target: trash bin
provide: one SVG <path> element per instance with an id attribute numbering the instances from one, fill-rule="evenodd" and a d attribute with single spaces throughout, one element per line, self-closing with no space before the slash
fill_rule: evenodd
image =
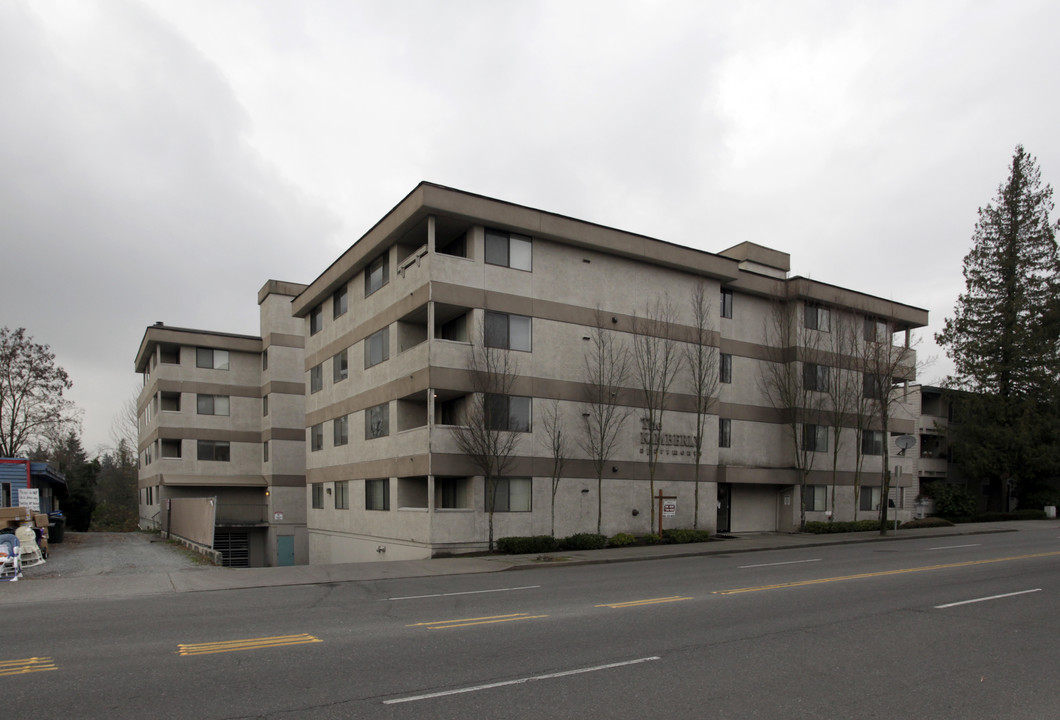
<path id="1" fill-rule="evenodd" d="M 1044 506 L 1045 513 L 1047 518 L 1051 519 L 1055 519 L 1057 516 L 1057 510 L 1056 506 Z"/>
<path id="2" fill-rule="evenodd" d="M 65 526 L 65 518 L 61 512 L 49 513 L 49 543 L 59 543 L 63 542 Z"/>

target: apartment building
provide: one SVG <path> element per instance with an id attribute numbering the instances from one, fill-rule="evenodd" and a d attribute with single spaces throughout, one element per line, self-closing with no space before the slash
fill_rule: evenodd
<path id="1" fill-rule="evenodd" d="M 167 529 L 197 522 L 203 513 L 214 513 L 205 522 L 206 537 L 200 543 L 221 552 L 225 566 L 269 566 L 307 563 L 308 543 L 306 531 L 304 365 L 302 321 L 291 316 L 291 300 L 305 289 L 305 285 L 269 280 L 259 292 L 260 337 L 175 327 L 157 323 L 147 328 L 136 356 L 135 368 L 144 378 L 137 404 L 139 419 L 139 502 L 141 527 Z"/>
<path id="2" fill-rule="evenodd" d="M 807 519 L 869 517 L 887 499 L 900 518 L 912 516 L 916 474 L 904 466 L 894 438 L 917 432 L 918 409 L 906 396 L 896 397 L 885 428 L 868 404 L 850 405 L 841 414 L 838 454 L 830 427 L 828 392 L 841 383 L 863 399 L 871 395 L 867 348 L 884 348 L 901 356 L 893 377 L 904 383 L 916 379 L 910 332 L 928 323 L 926 310 L 801 277 L 791 277 L 788 254 L 745 242 L 716 254 L 433 184 L 421 183 L 289 304 L 305 344 L 303 373 L 304 397 L 305 520 L 309 563 L 412 559 L 484 549 L 490 521 L 488 486 L 478 465 L 460 449 L 456 428 L 466 423 L 475 391 L 474 356 L 484 344 L 511 361 L 510 390 L 491 399 L 492 427 L 518 434 L 511 466 L 495 487 L 492 518 L 494 536 L 548 534 L 554 511 L 556 535 L 596 531 L 598 518 L 604 534 L 652 532 L 653 504 L 646 453 L 659 450 L 652 485 L 671 505 L 663 527 L 699 527 L 719 532 L 794 531 L 805 505 Z M 639 387 L 628 377 L 618 395 L 624 420 L 598 489 L 595 467 L 583 447 L 587 400 L 586 351 L 594 332 L 604 333 L 622 348 L 631 348 L 647 314 L 662 301 L 674 309 L 666 324 L 684 347 L 695 325 L 691 299 L 698 286 L 711 301 L 710 343 L 720 378 L 709 410 L 696 493 L 695 464 L 696 403 L 686 372 L 677 375 L 657 427 L 650 427 Z M 193 374 L 190 348 L 224 347 L 231 355 L 242 342 L 251 363 L 253 338 L 157 337 L 165 329 L 149 329 L 136 366 L 142 372 L 165 372 L 168 347 L 183 347 L 181 371 Z M 814 406 L 799 409 L 795 448 L 791 428 L 792 408 L 776 403 L 765 379 L 776 365 L 792 368 Z M 542 421 L 554 408 L 569 442 L 564 472 L 553 497 L 552 455 Z M 225 466 L 249 478 L 252 462 L 188 461 L 184 478 Z M 165 483 L 163 473 L 146 464 L 143 487 L 177 488 Z M 889 498 L 881 495 L 884 453 L 896 471 Z M 141 408 L 170 389 L 153 379 L 146 384 Z M 222 371 L 214 370 L 191 392 L 212 393 Z M 194 441 L 208 441 L 213 428 L 196 423 Z M 161 425 L 145 446 L 164 451 Z M 778 317 L 793 322 L 781 333 Z"/>

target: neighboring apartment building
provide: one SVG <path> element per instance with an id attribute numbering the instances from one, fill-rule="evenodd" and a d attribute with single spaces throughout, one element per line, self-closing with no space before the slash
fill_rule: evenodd
<path id="1" fill-rule="evenodd" d="M 147 327 L 134 366 L 143 376 L 143 389 L 136 403 L 139 417 L 139 502 L 141 527 L 167 528 L 181 520 L 171 515 L 189 506 L 185 502 L 169 503 L 173 499 L 216 498 L 212 545 L 230 566 L 267 566 L 301 564 L 308 562 L 305 507 L 305 480 L 303 350 L 302 321 L 291 316 L 291 299 L 305 289 L 305 285 L 269 280 L 259 292 L 260 337 L 172 327 L 160 323 Z"/>
<path id="2" fill-rule="evenodd" d="M 642 406 L 633 380 L 627 380 L 621 399 L 629 414 L 597 498 L 595 472 L 581 444 L 585 407 L 585 349 L 598 317 L 621 345 L 630 346 L 637 321 L 657 299 L 668 297 L 676 308 L 675 331 L 687 338 L 693 324 L 690 297 L 700 284 L 713 304 L 712 343 L 720 353 L 718 393 L 709 413 L 699 496 L 700 527 L 725 532 L 795 530 L 799 521 L 799 483 L 783 409 L 770 402 L 761 382 L 769 362 L 780 356 L 821 394 L 844 377 L 860 387 L 864 370 L 858 349 L 897 338 L 905 345 L 901 375 L 913 381 L 916 355 L 908 346 L 910 331 L 927 325 L 927 311 L 789 274 L 789 255 L 747 242 L 715 254 L 423 182 L 297 296 L 290 307 L 304 331 L 305 441 L 308 550 L 310 563 L 406 559 L 484 549 L 487 537 L 486 482 L 455 441 L 453 426 L 463 421 L 473 388 L 469 369 L 474 346 L 484 342 L 509 353 L 516 367 L 514 387 L 504 398 L 504 427 L 520 432 L 512 470 L 497 484 L 494 536 L 547 534 L 551 525 L 551 456 L 541 422 L 555 400 L 571 450 L 555 499 L 556 535 L 596 530 L 599 499 L 604 534 L 652 532 Z M 834 476 L 824 414 L 801 428 L 813 461 L 805 494 L 808 519 L 868 517 L 879 507 L 883 452 L 897 458 L 894 436 L 917 433 L 918 410 L 904 397 L 891 417 L 888 438 L 874 421 L 856 443 L 851 414 Z M 664 527 L 691 527 L 694 513 L 694 400 L 684 377 L 676 382 L 662 423 L 663 443 L 655 479 L 656 490 L 676 500 L 676 511 Z M 901 519 L 912 516 L 917 472 L 904 456 L 891 498 Z M 776 340 L 769 321 L 778 308 L 799 320 L 785 341 Z M 854 342 L 846 350 L 831 342 L 852 326 Z M 855 499 L 854 486 L 859 455 L 861 494 Z M 150 380 L 141 407 L 148 406 L 155 380 Z M 828 489 L 837 483 L 835 508 Z M 156 357 L 149 346 L 139 357 Z M 144 478 L 157 476 L 148 463 Z"/>

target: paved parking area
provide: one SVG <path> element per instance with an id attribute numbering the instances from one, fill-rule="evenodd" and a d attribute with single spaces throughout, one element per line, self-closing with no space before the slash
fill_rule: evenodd
<path id="1" fill-rule="evenodd" d="M 50 555 L 45 564 L 23 570 L 24 579 L 71 577 L 83 577 L 101 575 L 124 575 L 150 573 L 161 573 L 198 567 L 204 564 L 185 550 L 160 538 L 158 534 L 141 532 L 123 533 L 81 533 L 66 531 L 63 542 L 50 545 Z"/>

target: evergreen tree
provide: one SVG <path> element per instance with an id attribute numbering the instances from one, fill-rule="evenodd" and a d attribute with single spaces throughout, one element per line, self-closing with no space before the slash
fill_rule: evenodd
<path id="1" fill-rule="evenodd" d="M 1020 146 L 1016 147 L 1008 180 L 1000 186 L 995 202 L 979 209 L 972 249 L 963 262 L 966 291 L 959 296 L 953 315 L 935 338 L 955 364 L 955 373 L 947 382 L 951 388 L 971 392 L 954 399 L 960 412 L 952 429 L 951 443 L 965 472 L 972 478 L 993 484 L 1004 498 L 1006 488 L 1027 488 L 1054 468 L 1056 461 L 1056 401 L 1060 364 L 1055 323 L 1060 311 L 1060 272 L 1055 225 L 1051 224 L 1052 188 L 1041 183 L 1037 161 Z"/>

